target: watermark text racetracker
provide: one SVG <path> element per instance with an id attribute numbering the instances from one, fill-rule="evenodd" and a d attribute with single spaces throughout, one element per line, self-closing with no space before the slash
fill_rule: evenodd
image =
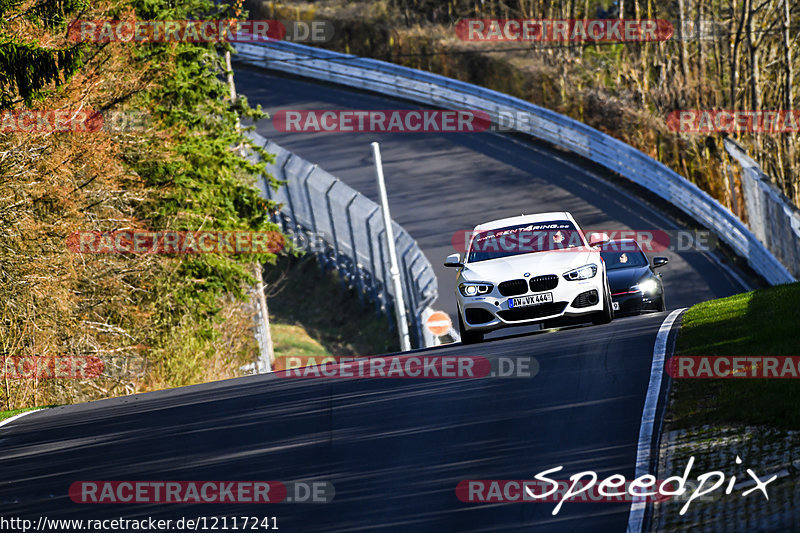
<path id="1" fill-rule="evenodd" d="M 664 41 L 670 39 L 675 30 L 669 21 L 657 19 L 463 19 L 458 21 L 455 27 L 456 35 L 464 41 L 513 42 L 648 42 Z"/>
<path id="2" fill-rule="evenodd" d="M 2 376 L 9 379 L 70 379 L 74 380 L 93 379 L 101 376 L 105 367 L 104 361 L 95 356 L 11 356 L 0 359 L 2 363 Z"/>
<path id="3" fill-rule="evenodd" d="M 669 375 L 677 379 L 770 379 L 800 379 L 800 357 L 796 356 L 702 356 L 677 355 L 669 358 L 666 363 L 666 369 Z"/>
<path id="4" fill-rule="evenodd" d="M 126 110 L 113 110 L 97 111 L 89 109 L 21 109 L 19 110 L 6 110 L 0 113 L 0 133 L 45 133 L 60 132 L 81 133 L 106 132 L 115 133 L 144 131 L 151 126 L 151 117 L 146 111 Z"/>
<path id="5" fill-rule="evenodd" d="M 7 352 L 0 352 L 0 376 L 9 379 L 24 379 L 41 380 L 45 379 L 70 380 L 80 380 L 106 378 L 119 379 L 127 379 L 140 378 L 147 374 L 149 364 L 146 358 L 136 353 L 100 353 L 89 355 L 11 355 Z M 133 347 L 131 352 L 136 352 L 138 347 Z"/>
<path id="6" fill-rule="evenodd" d="M 538 225 L 531 225 L 517 230 L 508 230 L 476 232 L 469 230 L 461 230 L 454 233 L 451 242 L 454 250 L 462 254 L 472 246 L 472 251 L 489 252 L 529 253 L 545 250 L 552 251 L 581 252 L 583 244 L 580 235 L 576 232 L 565 232 Z M 594 230 L 585 232 L 586 239 L 590 240 L 593 235 L 603 235 L 609 241 L 602 245 L 603 252 L 636 252 L 640 249 L 647 254 L 667 251 L 680 252 L 702 252 L 714 250 L 718 247 L 718 236 L 706 230 L 611 229 L 609 230 Z"/>
<path id="7" fill-rule="evenodd" d="M 180 504 L 184 503 L 205 504 L 222 504 L 226 503 L 249 504 L 290 503 L 329 503 L 335 497 L 335 489 L 332 483 L 325 481 L 250 481 L 190 480 L 173 481 L 155 480 L 96 480 L 92 481 L 77 481 L 71 484 L 68 491 L 71 501 L 81 504 Z"/>
<path id="8" fill-rule="evenodd" d="M 764 133 L 775 134 L 800 132 L 800 110 L 763 110 L 757 111 L 720 109 L 722 110 L 680 110 L 672 111 L 666 118 L 667 126 L 671 131 L 688 134 L 733 133 Z"/>
<path id="9" fill-rule="evenodd" d="M 343 378 L 460 379 L 495 378 L 532 378 L 539 373 L 539 362 L 533 357 L 522 356 L 514 357 L 504 356 L 490 359 L 480 356 L 450 356 L 398 355 L 361 358 L 338 357 L 315 366 L 291 367 L 287 364 L 287 369 L 275 373 L 279 376 L 287 378 Z"/>
<path id="10" fill-rule="evenodd" d="M 281 232 L 273 231 L 260 232 L 240 231 L 159 231 L 137 230 L 120 230 L 111 232 L 89 231 L 71 233 L 66 240 L 67 247 L 71 252 L 87 254 L 180 254 L 221 253 L 243 254 L 252 253 L 261 254 L 276 253 L 284 249 L 285 239 Z"/>
<path id="11" fill-rule="evenodd" d="M 132 43 L 165 42 L 219 43 L 224 42 L 238 43 L 265 42 L 284 40 L 295 42 L 320 43 L 329 42 L 335 34 L 332 22 L 322 20 L 306 21 L 254 20 L 217 19 L 215 20 L 73 20 L 68 27 L 67 39 L 73 42 L 107 43 L 114 42 Z"/>
<path id="12" fill-rule="evenodd" d="M 319 110 L 281 110 L 274 113 L 272 121 L 276 130 L 283 132 L 341 132 L 364 133 L 386 132 L 401 133 L 470 133 L 486 131 L 492 125 L 488 113 L 476 110 L 341 110 L 321 109 Z"/>

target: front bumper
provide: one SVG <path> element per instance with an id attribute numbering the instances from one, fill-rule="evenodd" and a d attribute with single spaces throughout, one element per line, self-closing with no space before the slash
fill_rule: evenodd
<path id="1" fill-rule="evenodd" d="M 471 297 L 463 296 L 456 288 L 456 296 L 462 321 L 468 331 L 489 331 L 509 327 L 533 324 L 562 317 L 577 317 L 591 315 L 603 309 L 603 295 L 604 289 L 603 276 L 599 274 L 589 280 L 567 281 L 562 278 L 554 289 L 540 292 L 531 292 L 507 297 L 500 295 L 496 285 L 489 294 Z M 523 307 L 512 308 L 508 305 L 511 299 L 551 292 L 553 296 L 552 302 Z M 590 304 L 593 299 L 589 294 L 595 292 L 596 303 Z"/>
<path id="2" fill-rule="evenodd" d="M 644 294 L 640 291 L 630 292 L 627 291 L 622 293 L 612 294 L 612 301 L 619 306 L 614 312 L 619 315 L 628 314 L 639 314 L 645 311 L 652 310 L 658 310 L 658 306 L 657 302 L 661 299 L 661 292 L 652 295 Z"/>

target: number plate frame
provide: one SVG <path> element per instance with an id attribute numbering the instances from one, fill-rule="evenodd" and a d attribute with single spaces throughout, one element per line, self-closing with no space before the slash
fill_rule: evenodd
<path id="1" fill-rule="evenodd" d="M 553 303 L 553 292 L 547 292 L 545 293 L 540 293 L 521 297 L 511 298 L 508 301 L 508 308 L 512 309 L 524 307 L 530 307 L 547 303 Z"/>

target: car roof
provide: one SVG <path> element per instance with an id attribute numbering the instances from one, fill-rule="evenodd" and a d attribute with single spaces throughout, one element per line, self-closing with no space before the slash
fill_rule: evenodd
<path id="1" fill-rule="evenodd" d="M 521 225 L 525 224 L 551 221 L 556 220 L 568 220 L 577 226 L 571 214 L 565 211 L 558 212 L 550 212 L 527 215 L 523 215 L 490 221 L 479 225 L 474 228 L 473 232 L 481 232 L 505 227 Z"/>
<path id="2" fill-rule="evenodd" d="M 638 242 L 634 239 L 612 239 L 606 242 L 611 243 L 613 242 L 616 243 L 621 243 Z"/>
<path id="3" fill-rule="evenodd" d="M 603 244 L 601 248 L 601 252 L 614 252 L 620 250 L 606 250 L 605 247 L 615 244 L 626 244 L 631 243 L 635 244 L 637 250 L 643 252 L 638 242 L 634 239 L 613 239 L 615 240 L 610 240 Z M 630 250 L 624 250 L 627 251 L 632 251 Z"/>

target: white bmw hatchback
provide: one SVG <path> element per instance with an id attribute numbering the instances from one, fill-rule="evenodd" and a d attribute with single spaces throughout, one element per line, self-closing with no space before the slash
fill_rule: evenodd
<path id="1" fill-rule="evenodd" d="M 457 253 L 447 257 L 445 266 L 459 268 L 456 285 L 460 332 L 463 343 L 481 342 L 485 333 L 505 327 L 534 324 L 565 317 L 584 317 L 596 324 L 607 323 L 614 318 L 605 267 L 598 246 L 608 239 L 602 234 L 595 234 L 589 243 L 570 212 L 551 212 L 503 219 L 475 226 L 464 259 Z"/>

